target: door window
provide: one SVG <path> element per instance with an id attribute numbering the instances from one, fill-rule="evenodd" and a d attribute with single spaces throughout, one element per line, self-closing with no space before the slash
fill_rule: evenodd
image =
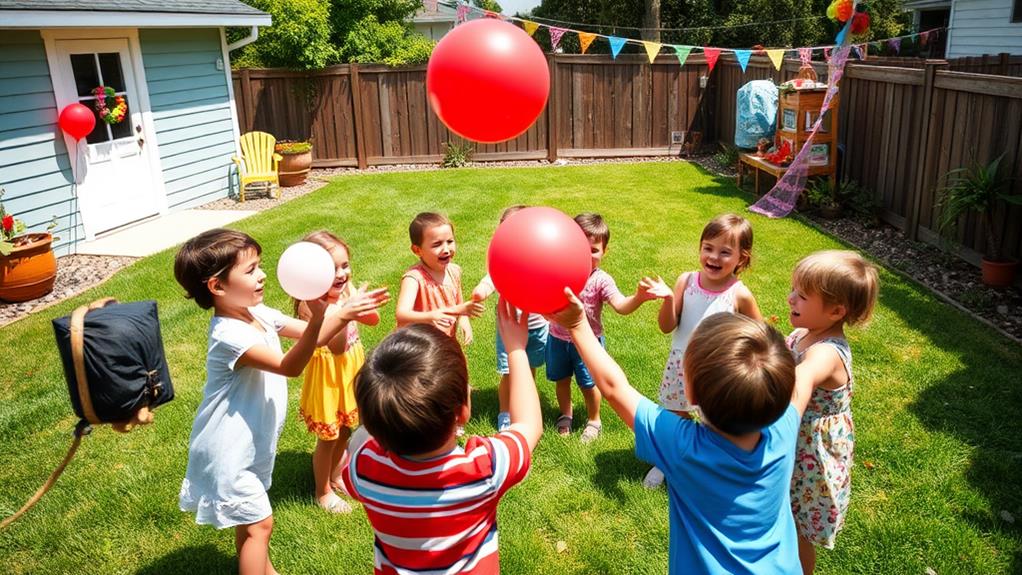
<path id="1" fill-rule="evenodd" d="M 133 103 L 128 100 L 121 63 L 120 53 L 115 52 L 107 53 L 78 53 L 70 55 L 77 96 L 77 101 L 90 109 L 96 118 L 96 126 L 86 138 L 87 143 L 94 144 L 132 137 L 130 120 L 127 114 L 121 122 L 114 124 L 108 124 L 101 119 L 96 108 L 96 97 L 92 91 L 99 86 L 105 86 L 114 89 L 116 95 L 124 98 L 130 111 Z M 105 102 L 108 109 L 112 110 L 116 104 L 110 97 Z"/>

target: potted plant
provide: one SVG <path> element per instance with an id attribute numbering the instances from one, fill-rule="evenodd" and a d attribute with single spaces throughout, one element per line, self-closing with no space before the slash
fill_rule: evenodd
<path id="1" fill-rule="evenodd" d="M 984 165 L 974 161 L 967 167 L 949 171 L 943 178 L 945 184 L 940 191 L 940 205 L 942 209 L 939 220 L 940 230 L 947 235 L 953 234 L 960 216 L 976 211 L 981 216 L 986 238 L 987 249 L 982 259 L 982 278 L 984 283 L 993 286 L 1010 286 L 1013 282 L 1018 262 L 1005 258 L 1001 250 L 1001 239 L 993 221 L 993 211 L 999 201 L 1022 206 L 1022 195 L 1010 195 L 1012 178 L 1002 172 L 1000 162 L 1005 157 L 1003 153 L 988 164 Z"/>
<path id="2" fill-rule="evenodd" d="M 56 218 L 46 232 L 34 233 L 25 233 L 25 226 L 23 222 L 8 214 L 0 201 L 0 299 L 9 302 L 21 302 L 38 298 L 52 291 L 56 275 L 56 259 L 52 250 L 53 237 L 49 232 L 56 224 Z M 0 198 L 4 194 L 0 188 Z"/>
<path id="3" fill-rule="evenodd" d="M 806 187 L 805 194 L 805 199 L 808 206 L 816 210 L 819 215 L 826 219 L 836 219 L 840 217 L 842 211 L 840 203 L 831 190 L 827 181 L 822 178 L 816 178 Z"/>
<path id="4" fill-rule="evenodd" d="M 311 168 L 312 156 L 312 141 L 301 141 L 281 140 L 276 143 L 274 151 L 282 156 L 278 168 L 279 184 L 283 187 L 298 186 L 305 182 Z"/>

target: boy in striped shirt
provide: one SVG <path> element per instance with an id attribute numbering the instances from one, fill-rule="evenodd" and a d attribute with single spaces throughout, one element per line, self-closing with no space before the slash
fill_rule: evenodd
<path id="1" fill-rule="evenodd" d="M 352 496 L 363 503 L 375 534 L 374 573 L 385 575 L 442 575 L 490 574 L 499 572 L 496 514 L 500 497 L 527 475 L 532 452 L 542 432 L 540 404 L 526 353 L 528 336 L 527 313 L 516 319 L 514 309 L 501 299 L 498 311 L 498 327 L 509 357 L 511 428 L 490 437 L 469 436 L 463 449 L 457 442 L 456 430 L 470 419 L 471 409 L 466 360 L 458 343 L 431 325 L 413 324 L 390 334 L 371 354 L 356 379 L 356 398 L 362 424 L 371 437 L 352 438 L 350 463 L 341 476 L 345 487 Z"/>

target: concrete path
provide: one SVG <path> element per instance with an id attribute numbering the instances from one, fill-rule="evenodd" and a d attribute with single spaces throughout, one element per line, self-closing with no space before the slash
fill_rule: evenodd
<path id="1" fill-rule="evenodd" d="M 76 254 L 142 257 L 154 254 L 179 244 L 204 231 L 226 225 L 257 213 L 257 211 L 241 210 L 213 210 L 189 209 L 168 214 L 112 233 L 89 242 L 80 243 L 76 250 Z"/>

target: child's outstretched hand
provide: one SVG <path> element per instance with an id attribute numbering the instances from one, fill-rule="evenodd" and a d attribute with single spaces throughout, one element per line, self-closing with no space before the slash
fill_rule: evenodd
<path id="1" fill-rule="evenodd" d="M 362 284 L 353 295 L 344 301 L 339 312 L 342 318 L 348 321 L 354 321 L 368 314 L 389 302 L 389 295 L 387 287 L 382 287 L 367 291 L 367 284 Z"/>
<path id="2" fill-rule="evenodd" d="M 584 308 L 581 302 L 569 288 L 565 286 L 564 293 L 569 302 L 568 306 L 558 312 L 544 315 L 547 320 L 555 323 L 570 331 L 572 328 L 577 327 L 587 320 Z"/>
<path id="3" fill-rule="evenodd" d="M 312 318 L 322 319 L 329 304 L 324 297 L 311 300 L 306 300 L 304 302 L 308 309 Z"/>
<path id="4" fill-rule="evenodd" d="M 647 276 L 642 278 L 639 284 L 639 292 L 643 293 L 649 299 L 664 299 L 672 295 L 672 290 L 658 275 L 655 279 Z"/>
<path id="5" fill-rule="evenodd" d="M 485 305 L 483 304 L 481 299 L 477 299 L 475 294 L 473 293 L 472 298 L 462 304 L 462 310 L 460 315 L 464 315 L 475 318 L 481 316 L 485 311 Z"/>
<path id="6" fill-rule="evenodd" d="M 518 314 L 516 309 L 508 302 L 504 298 L 500 298 L 498 305 L 498 329 L 507 352 L 525 349 L 528 341 L 528 314 L 523 313 Z"/>

